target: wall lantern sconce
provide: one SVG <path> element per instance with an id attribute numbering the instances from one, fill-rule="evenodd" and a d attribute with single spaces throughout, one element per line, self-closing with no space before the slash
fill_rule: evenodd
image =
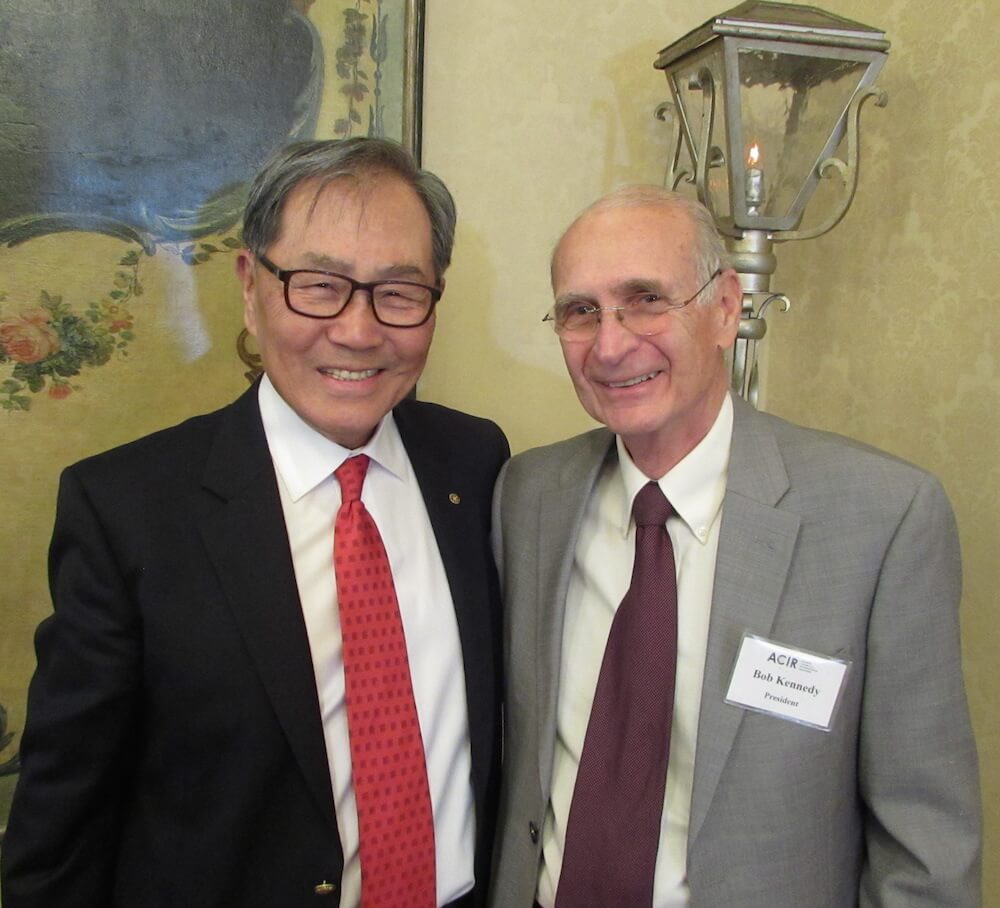
<path id="1" fill-rule="evenodd" d="M 657 107 L 656 116 L 673 124 L 672 153 L 666 169 L 665 186 L 675 190 L 683 183 L 693 184 L 727 242 L 731 264 L 739 274 L 744 293 L 742 321 L 733 357 L 732 388 L 756 405 L 757 393 L 756 343 L 766 334 L 765 311 L 773 302 L 788 310 L 788 297 L 770 291 L 770 279 L 777 265 L 773 243 L 819 237 L 834 227 L 846 214 L 857 187 L 860 110 L 870 96 L 882 107 L 888 97 L 873 84 L 887 58 L 889 44 L 883 32 L 810 6 L 751 0 L 713 18 L 661 51 L 654 65 L 666 74 L 672 100 Z M 802 227 L 804 213 L 822 178 L 839 178 L 840 186 L 816 226 Z M 846 160 L 835 156 L 846 134 Z"/>

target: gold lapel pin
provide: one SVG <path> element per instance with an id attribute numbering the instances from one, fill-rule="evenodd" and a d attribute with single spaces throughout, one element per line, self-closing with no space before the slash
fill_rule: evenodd
<path id="1" fill-rule="evenodd" d="M 461 502 L 461 498 L 459 494 L 455 492 L 451 492 L 448 497 L 450 502 L 456 505 Z"/>

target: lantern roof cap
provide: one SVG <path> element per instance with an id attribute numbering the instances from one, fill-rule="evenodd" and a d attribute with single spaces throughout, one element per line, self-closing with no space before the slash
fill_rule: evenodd
<path id="1" fill-rule="evenodd" d="M 887 52 L 890 45 L 883 31 L 831 13 L 813 6 L 757 0 L 747 0 L 729 11 L 719 14 L 660 51 L 654 67 L 665 70 L 679 59 L 702 45 L 719 38 L 729 37 L 773 40 Z"/>

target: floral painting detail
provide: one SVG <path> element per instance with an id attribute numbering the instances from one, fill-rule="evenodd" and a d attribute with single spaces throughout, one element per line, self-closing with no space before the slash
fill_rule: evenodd
<path id="1" fill-rule="evenodd" d="M 127 357 L 129 344 L 134 340 L 134 319 L 128 304 L 144 292 L 139 277 L 140 252 L 131 249 L 119 260 L 112 287 L 100 300 L 90 302 L 81 310 L 74 308 L 60 297 L 41 289 L 38 304 L 11 313 L 0 307 L 0 367 L 10 367 L 9 376 L 0 380 L 0 407 L 9 412 L 30 410 L 32 395 L 46 392 L 52 399 L 64 399 L 80 388 L 70 381 L 84 369 L 104 365 L 114 356 Z"/>
<path id="2" fill-rule="evenodd" d="M 221 238 L 221 247 L 207 242 L 177 244 L 164 242 L 159 245 L 173 254 L 178 255 L 187 265 L 192 266 L 203 264 L 211 260 L 214 255 L 229 253 L 242 248 L 242 241 L 238 236 L 230 235 Z"/>
<path id="3" fill-rule="evenodd" d="M 367 31 L 367 16 L 361 12 L 359 8 L 348 8 L 343 11 L 344 19 L 343 42 L 336 52 L 336 72 L 343 82 L 340 89 L 341 93 L 346 96 L 348 103 L 347 117 L 337 119 L 334 125 L 334 131 L 337 136 L 346 138 L 352 135 L 355 125 L 360 125 L 363 121 L 357 106 L 364 102 L 369 92 L 368 75 L 361 65 Z M 362 5 L 360 0 L 356 6 Z"/>
<path id="4" fill-rule="evenodd" d="M 347 116 L 336 119 L 333 133 L 340 138 L 348 138 L 364 123 L 359 107 L 368 104 L 368 136 L 380 136 L 384 134 L 382 119 L 383 114 L 380 86 L 382 67 L 387 55 L 385 37 L 387 16 L 382 16 L 380 0 L 356 0 L 355 6 L 344 10 L 343 42 L 336 52 L 336 71 L 342 82 L 340 91 L 348 100 Z M 367 51 L 375 65 L 373 86 L 369 72 L 362 67 L 369 32 L 368 13 L 362 7 L 371 10 L 370 35 Z M 369 102 L 369 96 L 374 90 L 374 98 Z"/>

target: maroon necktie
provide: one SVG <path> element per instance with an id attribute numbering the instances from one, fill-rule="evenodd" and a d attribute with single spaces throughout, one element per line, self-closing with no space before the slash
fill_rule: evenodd
<path id="1" fill-rule="evenodd" d="M 347 459 L 335 473 L 341 487 L 342 503 L 335 522 L 334 557 L 343 646 L 343 658 L 353 780 L 358 812 L 362 908 L 410 907 L 433 908 L 437 905 L 433 817 L 426 772 L 425 757 L 412 689 L 405 638 L 389 563 L 376 524 L 359 498 L 370 458 L 360 455 Z"/>
<path id="2" fill-rule="evenodd" d="M 630 586 L 614 617 L 603 658 L 572 799 L 555 908 L 638 908 L 652 905 L 654 873 L 659 842 L 672 723 L 677 643 L 677 596 L 673 549 L 664 523 L 674 511 L 656 483 L 650 482 L 638 493 L 632 506 L 636 525 L 635 558 Z"/>

